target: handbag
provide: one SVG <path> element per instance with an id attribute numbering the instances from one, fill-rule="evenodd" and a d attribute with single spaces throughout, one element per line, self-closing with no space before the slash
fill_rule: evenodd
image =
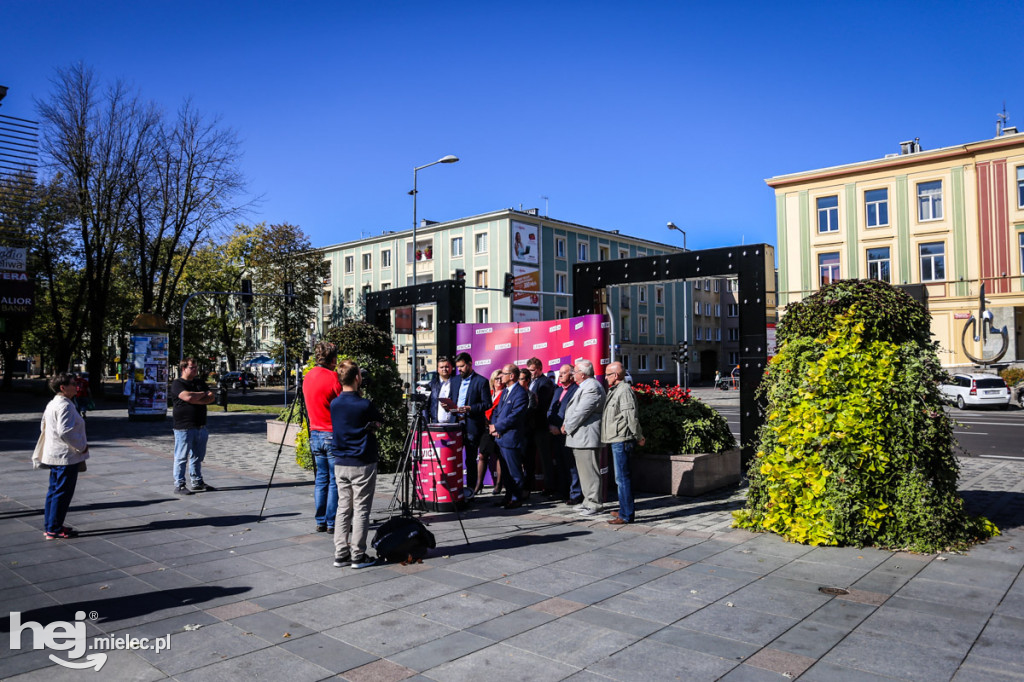
<path id="1" fill-rule="evenodd" d="M 43 463 L 42 459 L 45 446 L 45 422 L 43 422 L 41 426 L 41 432 L 33 452 L 31 460 L 34 469 L 50 469 L 49 465 Z"/>

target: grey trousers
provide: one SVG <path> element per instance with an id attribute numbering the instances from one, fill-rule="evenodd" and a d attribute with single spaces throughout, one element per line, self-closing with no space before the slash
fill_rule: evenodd
<path id="1" fill-rule="evenodd" d="M 600 475 L 597 460 L 598 448 L 573 448 L 572 450 L 576 463 L 584 499 L 583 506 L 599 511 L 603 508 L 600 499 Z"/>
<path id="2" fill-rule="evenodd" d="M 338 492 L 338 506 L 336 515 L 334 539 L 336 556 L 349 552 L 353 558 L 366 553 L 369 518 L 374 496 L 377 467 L 377 463 L 364 466 L 347 466 L 335 465 L 334 470 Z"/>

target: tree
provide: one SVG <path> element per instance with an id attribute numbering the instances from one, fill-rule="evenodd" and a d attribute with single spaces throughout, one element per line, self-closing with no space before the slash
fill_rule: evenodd
<path id="1" fill-rule="evenodd" d="M 244 188 L 244 180 L 237 166 L 240 156 L 239 143 L 233 131 L 219 127 L 219 120 L 205 120 L 187 100 L 178 112 L 172 125 L 163 122 L 157 127 L 145 166 L 132 190 L 128 243 L 134 281 L 141 294 L 141 310 L 153 312 L 170 321 L 179 313 L 173 307 L 176 290 L 192 255 L 213 230 L 238 216 L 245 209 L 234 201 Z"/>
<path id="2" fill-rule="evenodd" d="M 87 368 L 97 380 L 93 382 L 95 392 L 101 396 L 105 352 L 106 308 L 112 294 L 114 269 L 125 242 L 125 234 L 132 218 L 132 202 L 137 184 L 146 175 L 160 120 L 155 107 L 141 101 L 138 95 L 121 82 L 116 82 L 101 92 L 92 70 L 80 64 L 59 71 L 53 81 L 54 89 L 48 100 L 37 102 L 44 128 L 43 149 L 69 200 L 68 211 L 77 234 L 77 247 L 81 249 L 84 285 L 85 324 L 89 350 Z"/>
<path id="3" fill-rule="evenodd" d="M 299 227 L 287 223 L 270 225 L 261 223 L 254 226 L 238 225 L 229 252 L 230 257 L 243 264 L 253 283 L 253 291 L 259 293 L 284 294 L 286 281 L 294 285 L 294 303 L 287 303 L 283 297 L 255 296 L 253 307 L 256 318 L 269 321 L 273 324 L 276 338 L 287 342 L 290 362 L 307 350 L 307 331 L 316 314 L 323 291 L 323 282 L 328 273 L 328 266 L 321 251 L 313 248 L 309 239 Z"/>

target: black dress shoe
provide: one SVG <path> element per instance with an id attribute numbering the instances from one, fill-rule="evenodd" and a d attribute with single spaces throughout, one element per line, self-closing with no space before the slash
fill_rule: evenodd
<path id="1" fill-rule="evenodd" d="M 511 501 L 504 505 L 503 506 L 504 509 L 516 509 L 522 507 L 522 502 L 517 500 Z"/>
<path id="2" fill-rule="evenodd" d="M 316 532 L 322 532 L 320 533 L 327 532 L 327 529 L 328 531 L 327 525 L 322 523 L 323 524 L 317 524 L 316 528 Z"/>

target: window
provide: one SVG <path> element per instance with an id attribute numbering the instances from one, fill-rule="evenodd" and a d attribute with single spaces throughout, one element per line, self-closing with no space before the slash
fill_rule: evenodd
<path id="1" fill-rule="evenodd" d="M 362 271 L 368 271 L 372 269 L 372 253 L 366 253 L 362 255 Z"/>
<path id="2" fill-rule="evenodd" d="M 381 283 L 381 290 L 387 290 L 391 288 L 391 282 Z"/>
<path id="3" fill-rule="evenodd" d="M 639 334 L 644 335 L 648 334 L 648 319 L 645 315 L 641 315 L 638 317 L 639 325 Z"/>
<path id="4" fill-rule="evenodd" d="M 629 341 L 630 337 L 630 320 L 629 315 L 621 315 L 620 320 L 620 324 L 621 336 L 624 341 Z"/>
<path id="5" fill-rule="evenodd" d="M 261 339 L 266 340 L 269 336 L 269 329 L 268 325 L 262 325 L 261 328 Z"/>
<path id="6" fill-rule="evenodd" d="M 648 371 L 648 356 L 645 354 L 640 354 L 638 357 L 638 371 Z"/>
<path id="7" fill-rule="evenodd" d="M 889 224 L 888 213 L 888 189 L 884 189 L 865 190 L 865 214 L 867 227 L 875 227 L 884 226 Z"/>
<path id="8" fill-rule="evenodd" d="M 1020 166 L 1016 168 L 1016 172 L 1018 200 L 1018 208 L 1024 208 L 1024 166 Z"/>
<path id="9" fill-rule="evenodd" d="M 568 317 L 568 310 L 565 308 L 555 308 L 555 319 L 564 319 Z"/>
<path id="10" fill-rule="evenodd" d="M 578 246 L 578 250 L 577 261 L 585 261 L 589 260 L 589 244 L 585 242 L 580 242 L 576 245 Z"/>
<path id="11" fill-rule="evenodd" d="M 721 329 L 716 327 L 715 332 L 715 339 L 716 341 L 720 341 L 722 340 Z"/>
<path id="12" fill-rule="evenodd" d="M 380 256 L 380 264 L 382 268 L 391 267 L 391 250 L 382 250 Z"/>
<path id="13" fill-rule="evenodd" d="M 891 264 L 889 247 L 880 247 L 867 250 L 867 274 L 869 279 L 876 279 L 887 283 L 891 283 L 890 270 Z"/>
<path id="14" fill-rule="evenodd" d="M 818 255 L 819 274 L 819 282 L 821 286 L 827 285 L 840 279 L 840 257 L 839 252 L 830 252 L 826 253 L 822 253 Z"/>
<path id="15" fill-rule="evenodd" d="M 664 304 L 664 286 L 657 285 L 659 286 L 655 286 L 655 302 L 658 306 Z"/>
<path id="16" fill-rule="evenodd" d="M 942 202 L 942 185 L 941 181 L 933 181 L 929 182 L 918 183 L 917 188 L 919 211 L 919 221 L 939 220 L 943 217 Z"/>
<path id="17" fill-rule="evenodd" d="M 563 273 L 555 273 L 555 289 L 556 293 L 567 293 L 567 275 Z"/>
<path id="18" fill-rule="evenodd" d="M 728 280 L 728 284 L 727 291 L 732 292 L 739 292 L 738 279 L 733 279 Z"/>
<path id="19" fill-rule="evenodd" d="M 489 270 L 477 270 L 475 273 L 475 286 L 485 288 L 489 287 L 488 280 L 489 282 L 488 274 Z"/>
<path id="20" fill-rule="evenodd" d="M 664 356 L 659 354 L 655 356 L 656 360 L 655 361 L 655 366 L 657 371 L 664 371 Z"/>
<path id="21" fill-rule="evenodd" d="M 715 278 L 714 283 L 714 290 L 715 294 L 720 292 L 720 280 Z"/>
<path id="22" fill-rule="evenodd" d="M 715 304 L 715 316 L 717 317 L 721 317 L 721 305 L 719 304 Z"/>
<path id="23" fill-rule="evenodd" d="M 656 334 L 659 336 L 664 336 L 665 332 L 665 317 L 656 317 Z"/>
<path id="24" fill-rule="evenodd" d="M 623 355 L 621 359 L 621 362 L 623 366 L 623 369 L 627 371 L 630 369 L 630 365 L 629 356 L 627 355 Z"/>
<path id="25" fill-rule="evenodd" d="M 610 260 L 610 247 L 606 246 L 599 246 L 599 260 L 602 261 Z"/>
<path id="26" fill-rule="evenodd" d="M 344 290 L 344 302 L 346 306 L 351 306 L 354 301 L 354 289 L 350 287 Z"/>
<path id="27" fill-rule="evenodd" d="M 731 366 L 735 366 L 739 365 L 739 352 L 729 352 L 729 363 Z"/>
<path id="28" fill-rule="evenodd" d="M 475 317 L 476 323 L 487 323 L 489 320 L 489 308 L 477 308 L 475 311 Z"/>
<path id="29" fill-rule="evenodd" d="M 647 286 L 642 286 L 638 288 L 638 303 L 643 304 L 647 303 Z"/>
<path id="30" fill-rule="evenodd" d="M 1024 274 L 1024 232 L 1018 234 L 1019 250 L 1020 257 L 1021 273 Z"/>
<path id="31" fill-rule="evenodd" d="M 487 253 L 488 249 L 488 233 L 482 232 L 474 235 L 474 250 L 475 254 L 480 254 Z"/>
<path id="32" fill-rule="evenodd" d="M 739 333 L 738 328 L 730 328 L 727 330 L 728 334 L 727 337 L 729 342 L 735 342 L 739 341 Z"/>
<path id="33" fill-rule="evenodd" d="M 818 222 L 818 229 L 819 233 L 826 233 L 838 231 L 838 195 L 834 195 L 816 199 Z"/>
<path id="34" fill-rule="evenodd" d="M 922 282 L 934 281 L 942 281 L 945 279 L 944 258 L 944 243 L 940 242 L 919 244 L 921 279 Z"/>
<path id="35" fill-rule="evenodd" d="M 556 237 L 555 241 L 555 245 L 556 257 L 562 259 L 566 258 L 566 239 L 563 237 Z"/>
<path id="36" fill-rule="evenodd" d="M 701 313 L 701 306 L 700 302 L 695 302 L 694 307 L 694 314 L 696 315 L 700 315 Z"/>
<path id="37" fill-rule="evenodd" d="M 454 258 L 463 257 L 463 237 L 455 237 L 451 239 L 451 257 Z"/>
<path id="38" fill-rule="evenodd" d="M 710 303 L 705 303 L 705 315 L 710 317 L 711 316 L 712 308 Z"/>
<path id="39" fill-rule="evenodd" d="M 618 251 L 618 259 L 628 259 L 630 256 L 629 249 L 620 248 Z"/>
<path id="40" fill-rule="evenodd" d="M 699 341 L 703 340 L 703 328 L 701 327 L 695 327 L 695 340 Z"/>
<path id="41" fill-rule="evenodd" d="M 706 291 L 711 291 L 712 288 L 710 279 L 705 279 L 704 282 L 704 287 Z"/>
<path id="42" fill-rule="evenodd" d="M 705 328 L 705 338 L 708 342 L 712 341 L 712 331 L 710 327 L 706 327 L 708 328 Z"/>
<path id="43" fill-rule="evenodd" d="M 727 304 L 727 317 L 738 317 L 739 313 L 739 304 Z"/>
<path id="44" fill-rule="evenodd" d="M 344 257 L 344 270 L 346 274 L 352 273 L 354 269 L 354 256 L 350 255 Z"/>

